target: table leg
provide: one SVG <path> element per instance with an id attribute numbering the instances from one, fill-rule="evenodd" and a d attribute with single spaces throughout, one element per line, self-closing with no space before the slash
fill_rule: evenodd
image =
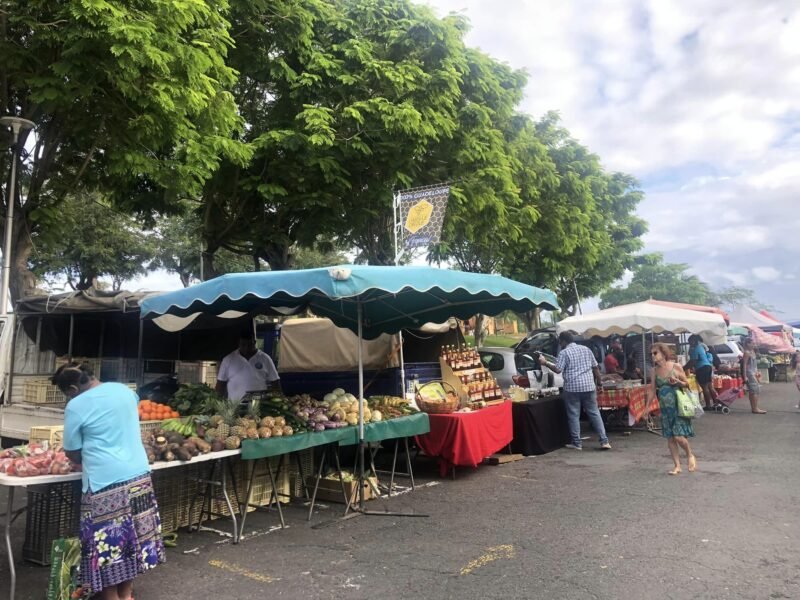
<path id="1" fill-rule="evenodd" d="M 220 465 L 221 477 L 221 489 L 223 498 L 230 513 L 233 526 L 233 544 L 237 544 L 239 541 L 239 533 L 236 514 L 227 489 L 227 473 L 224 465 Z"/>
<path id="2" fill-rule="evenodd" d="M 250 506 L 253 485 L 258 459 L 254 459 L 247 487 L 245 505 L 240 508 L 241 520 L 239 531 L 239 538 L 241 539 L 244 534 L 244 530 L 247 513 Z"/>
<path id="3" fill-rule="evenodd" d="M 7 553 L 10 576 L 10 600 L 14 600 L 15 596 L 16 575 L 10 534 L 10 530 L 12 521 L 13 505 L 15 487 L 8 487 L 7 506 L 5 528 L 5 541 Z"/>
<path id="4" fill-rule="evenodd" d="M 358 497 L 358 490 L 353 497 L 348 497 L 343 478 L 342 471 L 338 451 L 338 447 L 333 449 L 337 472 L 341 486 L 342 493 L 346 503 L 344 515 L 346 517 L 350 509 L 351 505 L 353 499 Z"/>
<path id="5" fill-rule="evenodd" d="M 319 484 L 326 459 L 328 447 L 324 446 L 322 454 L 320 461 L 319 468 L 316 476 L 314 488 L 311 499 L 308 517 L 307 521 L 310 521 L 312 517 L 313 511 L 318 490 Z"/>
<path id="6" fill-rule="evenodd" d="M 409 447 L 408 442 L 408 436 L 404 440 L 404 445 L 406 457 L 406 463 L 408 474 L 410 478 L 412 490 L 415 490 L 415 482 L 413 473 L 412 462 L 410 455 Z"/>
<path id="7" fill-rule="evenodd" d="M 399 440 L 396 440 L 393 456 L 392 466 L 390 480 L 388 495 L 391 497 L 393 492 L 396 467 L 397 458 L 399 447 Z"/>
<path id="8" fill-rule="evenodd" d="M 298 473 L 300 477 L 301 483 L 303 490 L 305 499 L 308 500 L 309 498 L 308 489 L 305 480 L 304 472 L 299 452 L 292 453 L 293 454 L 297 463 Z M 312 463 L 313 466 L 313 460 Z"/>
<path id="9" fill-rule="evenodd" d="M 267 463 L 268 471 L 272 488 L 270 496 L 270 505 L 274 496 L 278 512 L 281 525 L 281 528 L 285 528 L 285 524 L 277 488 L 276 479 L 271 466 L 271 462 L 267 458 Z M 280 464 L 283 460 L 283 456 L 281 456 L 278 469 L 280 473 Z"/>

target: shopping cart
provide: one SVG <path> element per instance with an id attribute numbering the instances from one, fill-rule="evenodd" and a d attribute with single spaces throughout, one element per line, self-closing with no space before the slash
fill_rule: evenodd
<path id="1" fill-rule="evenodd" d="M 720 392 L 713 406 L 713 411 L 720 412 L 727 415 L 730 411 L 730 407 L 736 399 L 740 397 L 742 389 L 736 386 Z"/>

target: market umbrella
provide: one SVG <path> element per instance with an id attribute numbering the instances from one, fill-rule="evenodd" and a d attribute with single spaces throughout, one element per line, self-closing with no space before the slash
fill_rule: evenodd
<path id="1" fill-rule="evenodd" d="M 650 332 L 659 333 L 668 331 L 674 333 L 692 333 L 702 335 L 704 341 L 709 344 L 723 343 L 727 337 L 727 326 L 723 316 L 715 312 L 708 313 L 691 309 L 677 308 L 656 303 L 645 301 L 615 307 L 584 315 L 566 318 L 557 324 L 557 331 L 569 330 L 582 335 L 607 337 L 615 334 L 622 335 L 637 333 L 642 335 L 643 363 L 643 376 L 647 373 L 645 333 Z"/>
<path id="2" fill-rule="evenodd" d="M 419 327 L 428 322 L 442 322 L 451 317 L 466 319 L 477 313 L 495 315 L 508 310 L 523 312 L 538 308 L 558 310 L 558 303 L 553 291 L 529 286 L 500 276 L 464 272 L 430 267 L 341 265 L 336 267 L 289 271 L 275 271 L 229 274 L 191 287 L 146 298 L 141 304 L 141 318 L 154 319 L 167 315 L 186 318 L 198 313 L 220 315 L 230 310 L 248 314 L 293 315 L 309 310 L 357 333 L 359 339 L 373 339 L 384 333 L 394 334 L 405 328 Z M 360 479 L 364 476 L 363 357 L 359 342 L 359 424 Z M 363 513 L 363 496 L 358 503 Z"/>

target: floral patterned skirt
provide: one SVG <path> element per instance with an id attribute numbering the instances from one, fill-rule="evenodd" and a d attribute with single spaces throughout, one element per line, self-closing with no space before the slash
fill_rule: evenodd
<path id="1" fill-rule="evenodd" d="M 165 561 L 165 551 L 161 535 L 161 524 L 150 474 L 146 474 L 121 483 L 112 485 L 95 492 L 87 492 L 82 495 L 80 531 L 81 551 L 81 577 L 84 597 L 89 597 L 104 589 L 127 581 Z"/>

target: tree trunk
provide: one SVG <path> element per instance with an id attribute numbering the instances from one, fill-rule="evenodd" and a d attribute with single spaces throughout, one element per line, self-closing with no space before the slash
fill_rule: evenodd
<path id="1" fill-rule="evenodd" d="M 294 261 L 294 257 L 291 253 L 291 246 L 283 244 L 276 243 L 274 244 L 268 244 L 261 253 L 261 257 L 269 264 L 270 269 L 274 271 L 289 270 L 293 268 Z"/>
<path id="2" fill-rule="evenodd" d="M 214 257 L 217 247 L 207 246 L 205 250 L 203 250 L 202 255 L 203 266 L 201 279 L 204 281 L 216 278 L 219 274 L 216 270 L 214 264 Z"/>
<path id="3" fill-rule="evenodd" d="M 519 316 L 522 320 L 526 329 L 525 333 L 528 333 L 534 329 L 535 317 L 534 311 L 527 311 L 519 314 Z"/>
<path id="4" fill-rule="evenodd" d="M 479 313 L 475 315 L 475 332 L 474 330 L 475 346 L 477 348 L 483 346 L 486 337 L 485 328 L 485 316 Z"/>
<path id="5" fill-rule="evenodd" d="M 178 272 L 181 283 L 184 288 L 188 288 L 191 282 L 191 278 L 190 273 L 182 270 Z"/>
<path id="6" fill-rule="evenodd" d="M 19 299 L 31 295 L 35 292 L 37 280 L 35 276 L 29 269 L 29 261 L 33 246 L 28 230 L 26 215 L 17 207 L 13 223 L 10 268 L 10 296 L 13 307 Z"/>

